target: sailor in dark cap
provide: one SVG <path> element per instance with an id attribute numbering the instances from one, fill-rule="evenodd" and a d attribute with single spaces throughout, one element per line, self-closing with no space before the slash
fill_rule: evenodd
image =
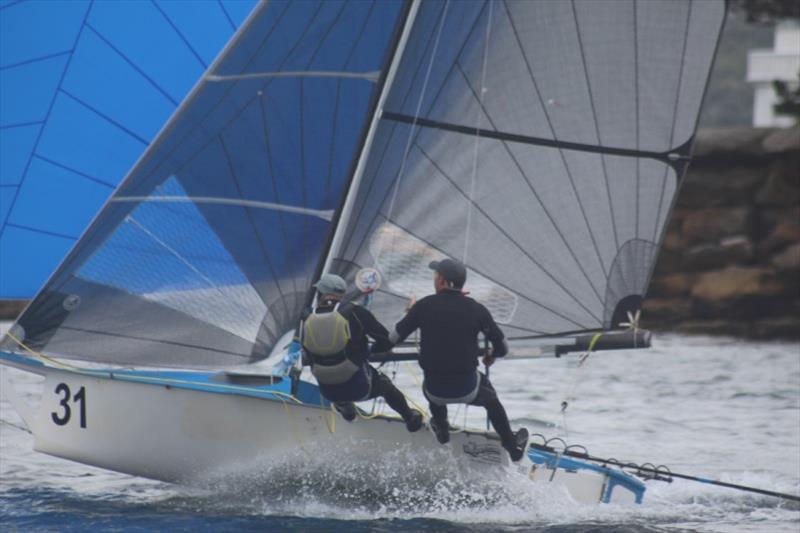
<path id="1" fill-rule="evenodd" d="M 462 403 L 485 407 L 492 424 L 513 461 L 518 461 L 523 455 L 528 435 L 527 430 L 523 428 L 515 434 L 511 429 L 507 414 L 487 376 L 477 371 L 479 355 L 478 335 L 482 332 L 492 345 L 492 352 L 484 356 L 484 364 L 491 365 L 495 358 L 506 355 L 508 350 L 503 333 L 496 324 L 487 308 L 462 292 L 467 275 L 464 265 L 452 259 L 430 262 L 430 268 L 435 271 L 434 282 L 436 293 L 416 302 L 390 335 L 390 341 L 394 344 L 401 341 L 417 329 L 422 330 L 419 363 L 424 372 L 423 392 L 428 400 L 432 415 L 431 426 L 441 444 L 449 442 L 449 426 L 447 416 L 447 403 Z"/>
<path id="2" fill-rule="evenodd" d="M 347 289 L 346 282 L 339 276 L 332 274 L 324 274 L 315 285 L 319 295 L 317 306 L 308 312 L 303 320 L 300 339 L 313 374 L 319 383 L 320 391 L 349 422 L 356 418 L 356 411 L 354 402 L 383 397 L 388 405 L 402 416 L 409 431 L 413 432 L 422 428 L 423 418 L 420 412 L 409 407 L 403 394 L 390 379 L 366 362 L 369 355 L 368 336 L 376 341 L 376 350 L 383 351 L 389 349 L 388 331 L 366 308 L 350 303 L 341 301 Z"/>

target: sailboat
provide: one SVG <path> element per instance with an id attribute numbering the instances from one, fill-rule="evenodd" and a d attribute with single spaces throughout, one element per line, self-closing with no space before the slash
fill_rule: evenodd
<path id="1" fill-rule="evenodd" d="M 39 405 L 29 405 L 8 382 L 2 388 L 33 434 L 37 451 L 111 470 L 170 482 L 189 483 L 226 467 L 311 445 L 328 448 L 363 442 L 428 450 L 440 447 L 431 431 L 408 433 L 399 418 L 365 411 L 354 423 L 339 422 L 307 371 L 272 371 L 283 358 L 303 310 L 314 301 L 312 285 L 322 272 L 338 273 L 351 283 L 365 268 L 383 280 L 369 296 L 369 308 L 387 326 L 399 320 L 407 299 L 432 292 L 428 262 L 446 257 L 461 259 L 468 267 L 466 291 L 489 308 L 513 346 L 509 360 L 596 350 L 647 347 L 650 336 L 635 324 L 680 183 L 689 162 L 697 120 L 725 13 L 724 1 L 668 0 L 481 1 L 260 2 L 142 155 L 82 237 L 2 340 L 0 362 L 44 377 Z M 579 501 L 642 502 L 644 484 L 624 472 L 532 449 L 519 466 L 535 481 L 562 483 Z M 454 432 L 449 450 L 469 463 L 497 468 L 510 463 L 495 434 L 479 428 Z M 415 359 L 414 344 L 375 360 Z"/>

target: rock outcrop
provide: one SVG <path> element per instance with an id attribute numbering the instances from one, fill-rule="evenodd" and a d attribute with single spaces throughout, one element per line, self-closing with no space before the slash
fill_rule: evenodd
<path id="1" fill-rule="evenodd" d="M 710 334 L 731 334 L 759 338 L 800 338 L 800 126 L 789 129 L 756 129 L 744 128 L 705 130 L 698 133 L 694 159 L 684 180 L 644 306 L 643 321 L 647 327 Z"/>

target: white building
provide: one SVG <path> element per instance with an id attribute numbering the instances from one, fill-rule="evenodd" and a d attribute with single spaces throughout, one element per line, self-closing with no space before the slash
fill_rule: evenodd
<path id="1" fill-rule="evenodd" d="M 748 55 L 747 81 L 753 83 L 755 87 L 753 114 L 753 127 L 786 127 L 794 125 L 794 119 L 787 116 L 776 116 L 772 107 L 778 100 L 772 85 L 773 80 L 782 80 L 790 83 L 791 88 L 797 87 L 800 70 L 800 24 L 796 21 L 791 20 L 780 22 L 775 29 L 774 50 L 752 50 Z"/>

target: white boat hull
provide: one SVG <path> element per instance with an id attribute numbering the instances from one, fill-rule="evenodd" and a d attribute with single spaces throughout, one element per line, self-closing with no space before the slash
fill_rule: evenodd
<path id="1" fill-rule="evenodd" d="M 45 376 L 38 408 L 26 408 L 20 398 L 10 398 L 34 435 L 35 451 L 127 474 L 181 484 L 212 483 L 236 473 L 246 474 L 282 458 L 303 462 L 328 451 L 326 461 L 339 461 L 343 458 L 379 462 L 387 451 L 407 449 L 420 465 L 418 477 L 442 475 L 430 462 L 439 460 L 420 456 L 421 450 L 439 451 L 443 449 L 428 428 L 410 434 L 401 419 L 382 416 L 347 423 L 329 407 L 320 405 L 317 387 L 304 382 L 298 395 L 303 404 L 288 394 L 288 384 L 255 387 L 230 384 L 225 374 L 115 371 L 77 371 L 42 365 L 28 369 Z M 574 499 L 584 502 L 640 502 L 642 493 L 620 485 L 609 486 L 609 473 L 546 468 L 525 459 L 515 467 L 533 480 L 564 485 Z M 453 460 L 469 468 L 492 471 L 512 465 L 496 434 L 478 431 L 453 432 L 446 448 Z M 6 387 L 6 396 L 13 396 L 13 387 Z"/>
<path id="2" fill-rule="evenodd" d="M 217 394 L 174 387 L 116 381 L 64 372 L 51 372 L 46 376 L 41 405 L 32 429 L 35 439 L 35 449 L 44 453 L 133 475 L 171 482 L 187 483 L 208 478 L 223 465 L 255 463 L 266 454 L 286 454 L 307 447 L 314 449 L 335 445 L 340 440 L 370 441 L 369 447 L 391 449 L 404 444 L 426 447 L 439 446 L 433 434 L 426 430 L 410 434 L 402 421 L 382 417 L 370 420 L 357 419 L 349 424 L 330 409 L 297 404 L 289 401 L 272 400 L 229 394 Z M 452 437 L 451 446 L 455 453 L 463 453 L 464 449 L 481 451 L 475 462 L 508 464 L 508 457 L 497 441 L 480 434 L 455 433 Z M 85 428 L 80 424 L 80 402 L 70 401 L 72 413 L 68 422 L 60 426 L 53 417 L 63 420 L 65 415 L 63 385 L 67 385 L 72 399 L 82 388 L 85 392 Z"/>

